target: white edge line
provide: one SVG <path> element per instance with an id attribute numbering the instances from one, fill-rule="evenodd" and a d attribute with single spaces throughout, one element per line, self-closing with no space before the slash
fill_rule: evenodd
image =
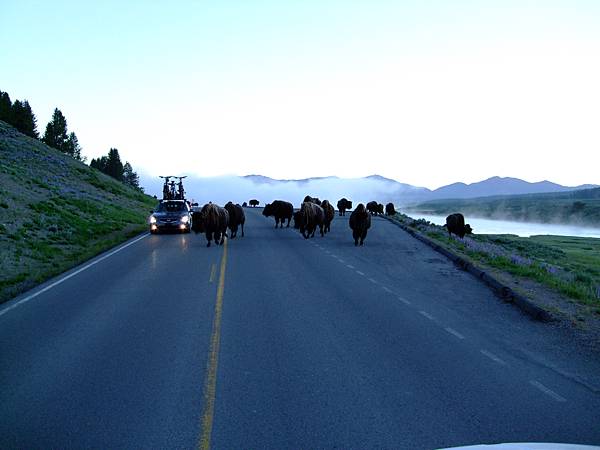
<path id="1" fill-rule="evenodd" d="M 140 240 L 149 236 L 149 234 L 144 234 L 144 235 L 122 246 L 99 258 L 79 269 L 69 274 L 38 291 L 20 300 L 9 306 L 0 312 L 0 317 L 9 311 L 49 290 L 58 285 L 93 266 L 98 263 L 117 253 Z"/>
<path id="2" fill-rule="evenodd" d="M 551 397 L 555 400 L 561 402 L 566 402 L 566 399 L 550 389 L 545 386 L 539 382 L 534 380 L 530 380 L 530 384 L 535 387 L 542 392 Z"/>
<path id="3" fill-rule="evenodd" d="M 479 351 L 481 352 L 481 353 L 493 361 L 500 364 L 505 365 L 507 363 L 492 353 L 484 349 L 483 349 Z"/>
<path id="4" fill-rule="evenodd" d="M 460 333 L 453 329 L 449 327 L 446 327 L 445 330 L 449 333 L 460 339 L 465 339 L 465 337 Z"/>

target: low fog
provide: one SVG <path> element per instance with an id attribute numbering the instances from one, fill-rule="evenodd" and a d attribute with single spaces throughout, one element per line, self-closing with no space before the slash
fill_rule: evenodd
<path id="1" fill-rule="evenodd" d="M 295 207 L 299 207 L 304 197 L 308 195 L 322 199 L 327 199 L 335 206 L 338 200 L 343 197 L 353 202 L 354 206 L 374 200 L 384 204 L 391 201 L 398 206 L 408 203 L 420 195 L 419 190 L 406 188 L 398 183 L 377 179 L 364 178 L 346 179 L 333 177 L 298 181 L 284 181 L 265 179 L 258 181 L 249 178 L 234 176 L 227 176 L 203 178 L 191 176 L 183 180 L 187 198 L 202 205 L 210 201 L 217 204 L 222 205 L 229 201 L 241 204 L 254 198 L 260 201 L 260 207 L 277 199 L 291 202 Z M 152 178 L 142 175 L 140 182 L 147 194 L 162 198 L 162 192 L 163 180 L 157 177 Z"/>

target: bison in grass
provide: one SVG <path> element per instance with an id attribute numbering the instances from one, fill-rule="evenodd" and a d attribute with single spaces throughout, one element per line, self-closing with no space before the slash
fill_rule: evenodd
<path id="1" fill-rule="evenodd" d="M 348 210 L 352 208 L 352 202 L 346 199 L 347 198 L 341 198 L 337 203 L 337 207 L 339 211 L 339 215 L 341 216 L 345 216 L 346 209 L 347 210 Z"/>
<path id="2" fill-rule="evenodd" d="M 251 207 L 255 207 L 259 205 L 260 202 L 256 199 L 251 199 L 250 201 L 249 199 L 249 204 Z"/>
<path id="3" fill-rule="evenodd" d="M 275 227 L 276 229 L 280 223 L 282 229 L 284 222 L 287 218 L 287 227 L 289 227 L 292 218 L 293 212 L 293 205 L 289 202 L 284 201 L 280 200 L 276 200 L 269 204 L 266 204 L 263 211 L 263 215 L 266 217 L 274 216 L 275 220 Z"/>
<path id="4" fill-rule="evenodd" d="M 210 247 L 213 238 L 216 245 L 222 245 L 226 236 L 226 232 L 229 220 L 229 214 L 227 210 L 209 202 L 203 206 L 201 210 L 193 213 L 192 228 L 195 233 L 205 233 L 207 241 L 207 247 Z"/>
<path id="5" fill-rule="evenodd" d="M 314 237 L 317 227 L 319 228 L 321 236 L 324 236 L 324 212 L 321 206 L 311 202 L 303 202 L 300 209 L 300 216 L 299 214 L 300 222 L 299 229 L 304 238 Z"/>
<path id="6" fill-rule="evenodd" d="M 230 230 L 230 239 L 236 238 L 238 227 L 241 226 L 241 236 L 244 237 L 245 214 L 242 208 L 238 203 L 234 205 L 231 201 L 226 204 L 224 208 L 228 211 L 229 215 L 229 222 L 228 226 Z"/>
<path id="7" fill-rule="evenodd" d="M 464 238 L 465 234 L 472 234 L 472 229 L 469 224 L 465 224 L 464 217 L 461 213 L 455 213 L 450 215 L 446 219 L 446 223 L 443 227 L 447 228 L 449 235 L 454 234 L 460 237 L 460 238 Z"/>
<path id="8" fill-rule="evenodd" d="M 361 202 L 357 207 L 350 215 L 349 223 L 349 227 L 352 229 L 355 246 L 364 244 L 364 239 L 366 238 L 367 232 L 371 225 L 371 218 L 364 205 Z"/>
<path id="9" fill-rule="evenodd" d="M 335 216 L 335 212 L 334 208 L 328 200 L 323 200 L 321 206 L 324 212 L 324 231 L 325 233 L 330 232 L 330 227 L 331 223 Z"/>
<path id="10" fill-rule="evenodd" d="M 396 212 L 393 202 L 392 204 L 391 202 L 387 204 L 385 208 L 385 214 L 388 216 L 392 216 L 396 214 Z"/>

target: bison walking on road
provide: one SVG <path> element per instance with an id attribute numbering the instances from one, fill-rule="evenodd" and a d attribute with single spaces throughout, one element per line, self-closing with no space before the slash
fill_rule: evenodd
<path id="1" fill-rule="evenodd" d="M 337 207 L 339 211 L 339 215 L 341 216 L 345 216 L 346 210 L 348 210 L 352 208 L 352 202 L 346 199 L 347 198 L 341 198 L 337 203 Z"/>
<path id="2" fill-rule="evenodd" d="M 328 200 L 323 200 L 321 206 L 324 212 L 324 231 L 325 233 L 330 232 L 330 227 L 331 223 L 335 216 L 335 212 L 334 208 Z"/>
<path id="3" fill-rule="evenodd" d="M 320 205 L 310 202 L 303 202 L 301 206 L 299 215 L 300 221 L 299 229 L 304 238 L 314 237 L 317 227 L 319 228 L 321 236 L 324 236 L 324 212 Z"/>
<path id="4" fill-rule="evenodd" d="M 372 215 L 376 215 L 381 214 L 382 216 L 384 212 L 383 209 L 383 205 L 376 202 L 377 201 L 372 201 L 367 203 L 366 207 L 367 211 L 371 213 Z"/>
<path id="5" fill-rule="evenodd" d="M 364 239 L 366 238 L 367 232 L 371 225 L 371 218 L 364 205 L 362 203 L 357 206 L 357 208 L 350 214 L 349 225 L 352 230 L 355 246 L 364 244 Z"/>
<path id="6" fill-rule="evenodd" d="M 385 208 L 385 213 L 387 216 L 391 216 L 396 214 L 395 208 L 393 202 L 392 204 L 391 202 L 387 204 Z"/>
<path id="7" fill-rule="evenodd" d="M 237 233 L 238 227 L 241 226 L 241 236 L 244 237 L 244 233 L 245 215 L 243 208 L 238 204 L 234 204 L 230 201 L 224 207 L 229 214 L 229 222 L 230 236 L 232 239 L 236 237 Z"/>
<path id="8" fill-rule="evenodd" d="M 204 205 L 200 211 L 193 213 L 192 228 L 195 233 L 205 233 L 207 241 L 207 247 L 210 247 L 213 238 L 216 245 L 222 245 L 226 236 L 226 232 L 229 220 L 229 214 L 227 210 L 211 203 L 209 203 Z"/>
<path id="9" fill-rule="evenodd" d="M 447 228 L 449 235 L 454 234 L 460 237 L 460 238 L 464 238 L 465 234 L 472 234 L 472 229 L 469 224 L 465 224 L 464 217 L 461 213 L 455 213 L 450 215 L 446 219 L 446 224 L 443 226 Z"/>
<path id="10" fill-rule="evenodd" d="M 280 223 L 283 229 L 283 224 L 286 218 L 287 220 L 287 227 L 289 227 L 292 218 L 293 212 L 293 205 L 289 202 L 284 201 L 280 200 L 276 200 L 269 204 L 266 204 L 263 211 L 263 215 L 266 217 L 274 216 L 275 220 L 275 227 L 276 229 Z"/>
<path id="11" fill-rule="evenodd" d="M 260 202 L 256 199 L 251 199 L 250 201 L 249 199 L 249 204 L 251 207 L 255 207 L 259 205 Z"/>

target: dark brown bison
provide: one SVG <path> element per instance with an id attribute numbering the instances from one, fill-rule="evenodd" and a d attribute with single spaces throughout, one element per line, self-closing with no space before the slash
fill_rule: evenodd
<path id="1" fill-rule="evenodd" d="M 230 239 L 236 238 L 238 227 L 241 226 L 241 236 L 244 237 L 245 214 L 242 207 L 238 204 L 234 204 L 230 201 L 224 207 L 229 214 L 229 222 L 228 227 L 230 230 Z"/>
<path id="2" fill-rule="evenodd" d="M 443 226 L 448 229 L 449 236 L 453 233 L 461 238 L 464 238 L 465 234 L 472 234 L 472 229 L 469 224 L 465 224 L 464 220 L 464 216 L 460 213 L 455 213 L 450 215 L 446 219 L 446 224 Z"/>
<path id="3" fill-rule="evenodd" d="M 249 199 L 249 204 L 251 207 L 255 207 L 259 205 L 260 202 L 256 199 L 251 199 L 250 201 Z"/>
<path id="4" fill-rule="evenodd" d="M 320 206 L 322 203 L 319 198 L 313 197 L 307 195 L 304 199 L 303 202 L 311 202 L 316 204 Z"/>
<path id="5" fill-rule="evenodd" d="M 294 220 L 293 226 L 295 229 L 299 229 L 302 218 L 302 216 L 301 211 L 297 211 L 293 213 L 293 222 Z"/>
<path id="6" fill-rule="evenodd" d="M 346 209 L 347 210 L 352 208 L 352 202 L 347 200 L 346 198 L 341 198 L 337 203 L 337 207 L 339 211 L 339 215 L 341 216 L 345 216 Z"/>
<path id="7" fill-rule="evenodd" d="M 387 204 L 385 208 L 385 213 L 387 216 L 391 216 L 396 214 L 396 212 L 393 202 L 392 204 L 391 202 Z"/>
<path id="8" fill-rule="evenodd" d="M 369 212 L 373 215 L 383 214 L 384 213 L 383 206 L 384 205 L 380 204 L 375 201 L 372 201 L 367 203 L 366 208 L 368 212 Z"/>
<path id="9" fill-rule="evenodd" d="M 352 229 L 355 246 L 359 245 L 359 240 L 361 247 L 364 243 L 364 239 L 366 238 L 367 232 L 371 225 L 371 218 L 364 205 L 361 202 L 357 207 L 350 215 L 349 223 L 349 227 Z"/>
<path id="10" fill-rule="evenodd" d="M 275 220 L 275 227 L 277 228 L 280 222 L 283 229 L 283 224 L 286 218 L 287 220 L 287 227 L 289 227 L 292 218 L 293 212 L 293 205 L 288 202 L 280 200 L 276 200 L 269 204 L 266 204 L 263 211 L 263 215 L 266 217 L 274 216 Z"/>
<path id="11" fill-rule="evenodd" d="M 207 247 L 210 247 L 211 242 L 214 238 L 215 244 L 219 245 L 223 244 L 229 220 L 229 215 L 227 210 L 209 202 L 203 206 L 201 210 L 193 213 L 192 228 L 195 233 L 206 233 Z"/>
<path id="12" fill-rule="evenodd" d="M 334 208 L 328 200 L 323 200 L 321 204 L 321 206 L 324 212 L 324 231 L 325 233 L 330 232 L 330 227 L 331 223 L 335 216 L 335 212 Z"/>
<path id="13" fill-rule="evenodd" d="M 312 202 L 303 202 L 300 209 L 300 216 L 299 214 L 300 222 L 299 229 L 304 238 L 314 237 L 317 227 L 319 228 L 321 236 L 324 236 L 324 232 L 323 228 L 324 224 L 324 213 L 322 207 Z"/>
<path id="14" fill-rule="evenodd" d="M 242 207 L 244 207 L 244 208 L 248 206 L 247 202 L 243 202 Z"/>

